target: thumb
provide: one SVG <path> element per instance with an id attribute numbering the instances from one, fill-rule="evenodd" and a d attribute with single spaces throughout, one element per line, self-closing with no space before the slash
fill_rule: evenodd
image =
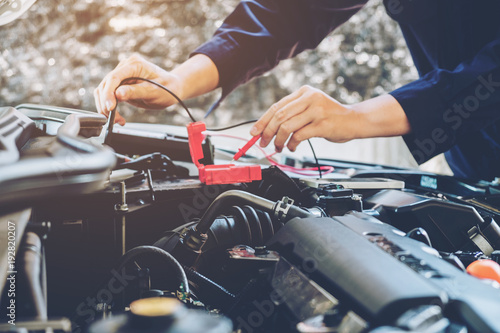
<path id="1" fill-rule="evenodd" d="M 118 101 L 126 101 L 134 99 L 137 99 L 132 96 L 138 94 L 134 91 L 137 90 L 136 87 L 128 86 L 129 85 L 125 85 L 117 88 L 115 92 L 115 95 Z"/>

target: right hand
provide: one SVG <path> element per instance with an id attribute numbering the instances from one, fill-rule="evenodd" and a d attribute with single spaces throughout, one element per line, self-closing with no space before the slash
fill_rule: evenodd
<path id="1" fill-rule="evenodd" d="M 98 112 L 108 117 L 110 112 L 115 108 L 118 102 L 123 101 L 127 102 L 135 106 L 150 109 L 159 109 L 164 108 L 176 103 L 178 101 L 167 92 L 152 84 L 144 81 L 138 81 L 131 80 L 122 85 L 119 84 L 124 80 L 131 77 L 138 77 L 150 79 L 167 87 L 182 99 L 182 80 L 176 75 L 161 68 L 138 55 L 133 55 L 127 59 L 120 62 L 115 69 L 106 75 L 94 92 L 95 101 Z M 126 121 L 117 111 L 115 119 L 115 123 L 125 125 Z"/>

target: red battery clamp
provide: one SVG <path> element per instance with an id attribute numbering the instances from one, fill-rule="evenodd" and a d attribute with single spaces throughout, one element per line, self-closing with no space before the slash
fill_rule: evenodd
<path id="1" fill-rule="evenodd" d="M 244 183 L 262 179 L 261 168 L 259 165 L 242 166 L 237 166 L 233 164 L 211 165 L 204 165 L 199 162 L 200 159 L 204 158 L 202 143 L 206 136 L 202 132 L 206 131 L 206 125 L 202 122 L 194 122 L 187 125 L 189 145 L 191 155 L 193 162 L 198 168 L 200 181 L 208 185 L 221 184 Z"/>

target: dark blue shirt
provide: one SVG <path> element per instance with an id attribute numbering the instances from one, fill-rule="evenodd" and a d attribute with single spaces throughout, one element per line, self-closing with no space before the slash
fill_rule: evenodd
<path id="1" fill-rule="evenodd" d="M 456 176 L 490 180 L 500 175 L 500 0 L 383 0 L 387 12 L 400 26 L 420 75 L 419 79 L 396 90 L 391 93 L 402 106 L 411 125 L 411 132 L 403 138 L 419 165 L 443 151 Z M 213 60 L 219 71 L 223 98 L 237 86 L 275 67 L 280 60 L 292 57 L 304 50 L 315 48 L 327 35 L 361 9 L 368 0 L 243 0 L 215 33 L 214 37 L 194 52 L 205 54 Z"/>

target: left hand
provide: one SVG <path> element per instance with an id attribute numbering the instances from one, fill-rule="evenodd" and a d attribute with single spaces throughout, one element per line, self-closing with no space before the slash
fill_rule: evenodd
<path id="1" fill-rule="evenodd" d="M 346 142 L 356 138 L 356 126 L 358 115 L 353 109 L 340 103 L 323 92 L 310 86 L 304 86 L 295 92 L 285 97 L 273 105 L 256 123 L 250 132 L 253 136 L 261 134 L 260 147 L 266 147 L 275 136 L 274 144 L 277 152 L 281 152 L 288 139 L 287 147 L 291 152 L 295 151 L 299 143 L 313 137 L 322 137 L 333 142 Z"/>

